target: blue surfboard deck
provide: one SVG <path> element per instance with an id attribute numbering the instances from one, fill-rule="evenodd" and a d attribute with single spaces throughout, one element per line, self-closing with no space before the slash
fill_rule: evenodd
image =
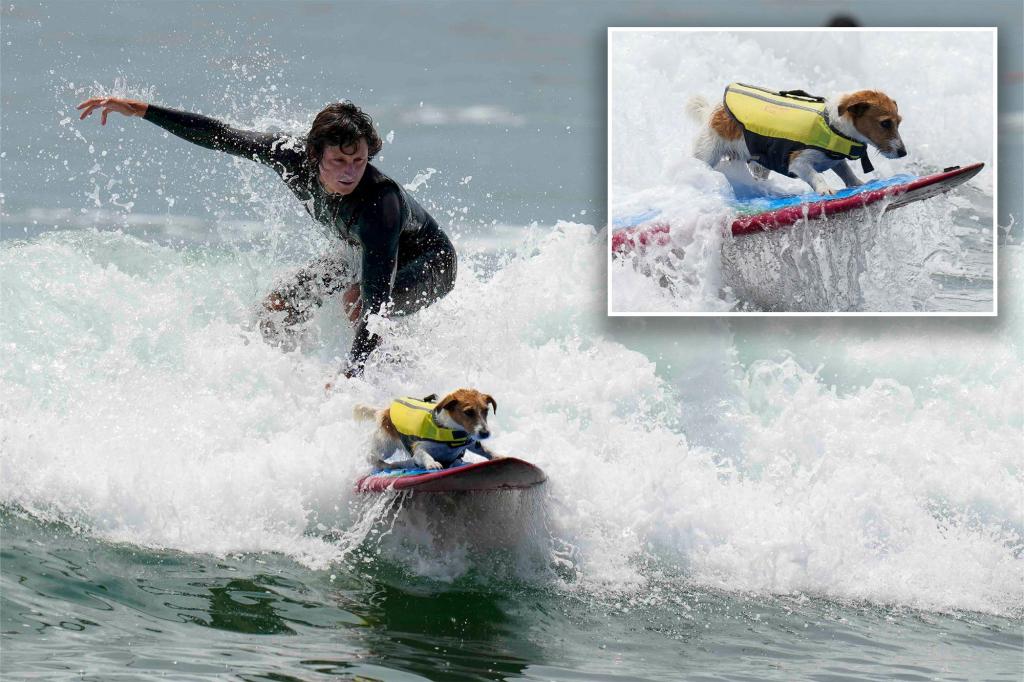
<path id="1" fill-rule="evenodd" d="M 661 214 L 661 210 L 653 208 L 638 213 L 616 218 L 613 218 L 613 228 L 618 229 L 636 226 L 652 220 Z"/>
<path id="2" fill-rule="evenodd" d="M 733 202 L 733 207 L 743 214 L 753 214 L 769 212 L 792 206 L 814 203 L 855 196 L 867 192 L 897 185 L 908 184 L 922 177 L 910 174 L 899 174 L 888 178 L 875 180 L 857 187 L 840 189 L 831 195 L 824 195 L 816 193 L 756 197 L 741 201 Z"/>
<path id="3" fill-rule="evenodd" d="M 731 206 L 742 214 L 755 214 L 769 212 L 788 207 L 854 196 L 862 193 L 915 181 L 921 177 L 913 174 L 899 174 L 889 178 L 874 180 L 861 186 L 839 190 L 832 195 L 825 195 L 814 193 L 759 196 L 730 202 Z M 639 212 L 613 218 L 613 228 L 617 230 L 641 225 L 661 216 L 662 210 L 655 208 L 650 208 Z"/>

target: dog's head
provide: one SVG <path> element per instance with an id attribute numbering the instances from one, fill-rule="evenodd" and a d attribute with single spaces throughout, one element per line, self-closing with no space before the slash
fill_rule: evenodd
<path id="1" fill-rule="evenodd" d="M 473 389 L 461 388 L 447 395 L 440 400 L 435 408 L 435 412 L 454 427 L 465 431 L 474 439 L 482 440 L 490 436 L 487 421 L 489 407 L 496 411 L 496 402 L 491 396 Z"/>
<path id="2" fill-rule="evenodd" d="M 846 117 L 868 142 L 874 146 L 887 158 L 899 158 L 907 155 L 906 148 L 899 134 L 899 126 L 902 119 L 898 112 L 896 102 L 880 91 L 870 90 L 863 90 L 844 95 L 838 102 L 837 110 L 840 117 Z"/>

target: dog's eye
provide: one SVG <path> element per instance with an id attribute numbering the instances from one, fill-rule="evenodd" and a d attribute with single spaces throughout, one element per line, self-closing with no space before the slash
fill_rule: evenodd
<path id="1" fill-rule="evenodd" d="M 890 120 L 884 120 L 880 122 L 881 127 L 885 129 L 891 129 L 892 127 L 892 121 Z"/>
<path id="2" fill-rule="evenodd" d="M 473 416 L 474 414 L 474 410 L 472 409 L 466 409 L 465 408 L 464 413 L 469 416 Z"/>

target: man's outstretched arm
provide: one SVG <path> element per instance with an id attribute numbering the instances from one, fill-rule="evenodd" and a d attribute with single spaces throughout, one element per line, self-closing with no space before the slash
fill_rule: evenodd
<path id="1" fill-rule="evenodd" d="M 295 164 L 302 162 L 304 156 L 293 138 L 282 133 L 268 133 L 240 130 L 207 116 L 172 109 L 139 101 L 111 97 L 107 98 L 92 98 L 77 106 L 82 112 L 79 119 L 84 119 L 96 110 L 102 108 L 101 124 L 105 125 L 108 114 L 113 111 L 129 116 L 141 117 L 192 143 L 214 150 L 222 151 L 274 166 L 279 173 L 285 170 L 295 172 Z"/>

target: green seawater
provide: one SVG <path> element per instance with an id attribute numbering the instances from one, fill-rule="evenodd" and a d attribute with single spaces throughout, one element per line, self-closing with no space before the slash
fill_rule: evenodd
<path id="1" fill-rule="evenodd" d="M 556 569 L 525 578 L 510 573 L 506 550 L 488 550 L 473 557 L 481 565 L 452 581 L 416 577 L 400 562 L 377 556 L 373 542 L 355 550 L 346 560 L 315 571 L 277 554 L 263 553 L 216 557 L 106 542 L 61 522 L 44 522 L 9 507 L 2 512 L 2 674 L 5 679 L 89 679 L 394 680 L 793 680 L 1018 680 L 1023 652 L 1020 621 L 969 612 L 933 613 L 861 603 L 845 603 L 804 595 L 754 596 L 703 589 L 651 566 L 646 569 L 651 579 L 642 590 L 597 590 L 574 584 L 572 576 Z"/>

